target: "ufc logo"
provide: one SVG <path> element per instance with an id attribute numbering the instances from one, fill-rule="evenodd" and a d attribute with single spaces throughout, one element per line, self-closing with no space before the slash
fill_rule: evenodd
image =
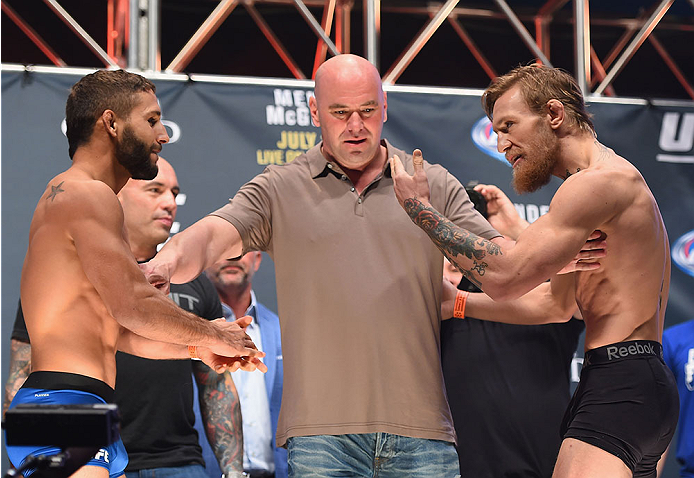
<path id="1" fill-rule="evenodd" d="M 694 154 L 683 154 L 694 151 L 694 113 L 686 113 L 668 112 L 664 114 L 661 129 L 659 140 L 659 145 L 660 149 L 670 154 L 658 154 L 656 157 L 657 161 L 664 162 L 687 163 L 694 163 Z"/>
<path id="2" fill-rule="evenodd" d="M 107 450 L 102 448 L 98 451 L 94 457 L 95 460 L 102 460 L 106 462 L 107 463 L 109 463 L 108 452 Z"/>

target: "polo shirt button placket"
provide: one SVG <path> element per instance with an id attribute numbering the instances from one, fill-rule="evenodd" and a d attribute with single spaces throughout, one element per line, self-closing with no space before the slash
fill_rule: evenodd
<path id="1" fill-rule="evenodd" d="M 354 209 L 355 214 L 358 216 L 363 216 L 364 213 L 363 198 L 361 195 L 358 195 L 356 203 Z"/>

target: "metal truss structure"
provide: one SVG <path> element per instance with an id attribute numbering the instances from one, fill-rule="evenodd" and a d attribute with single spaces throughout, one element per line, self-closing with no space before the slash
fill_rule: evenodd
<path id="1" fill-rule="evenodd" d="M 102 48 L 57 0 L 42 0 L 52 10 L 106 67 L 123 67 L 145 71 L 181 73 L 185 69 L 238 6 L 242 6 L 295 79 L 310 78 L 327 56 L 350 52 L 353 11 L 355 7 L 352 0 L 220 0 L 172 60 L 163 67 L 161 60 L 161 0 L 107 0 L 106 49 Z M 521 15 L 504 0 L 489 0 L 484 7 L 467 8 L 462 0 L 446 0 L 442 3 L 411 0 L 381 4 L 381 0 L 363 0 L 361 7 L 364 56 L 380 69 L 385 84 L 396 84 L 404 72 L 441 26 L 447 21 L 487 76 L 492 79 L 497 76 L 497 72 L 460 20 L 487 20 L 506 21 L 537 62 L 552 65 L 550 50 L 550 28 L 558 11 L 566 7 L 569 0 L 546 0 L 539 8 L 525 5 Z M 613 82 L 645 42 L 649 42 L 690 99 L 694 100 L 694 88 L 678 63 L 658 39 L 657 28 L 680 31 L 690 34 L 687 48 L 694 62 L 694 0 L 658 0 L 633 18 L 610 18 L 590 17 L 589 0 L 572 0 L 572 15 L 562 20 L 574 30 L 574 74 L 585 94 L 593 96 L 615 96 Z M 313 56 L 313 68 L 309 76 L 301 68 L 257 8 L 261 3 L 298 11 L 316 39 L 316 50 L 305 53 Z M 424 25 L 392 64 L 382 66 L 379 54 L 385 40 L 381 35 L 381 18 L 394 13 L 421 16 Z M 43 53 L 50 62 L 59 67 L 83 65 L 67 65 L 52 46 L 8 4 L 8 0 L 1 0 L 2 11 Z M 607 54 L 600 58 L 591 42 L 591 25 L 608 25 L 623 30 L 621 35 Z M 663 21 L 674 2 L 690 4 L 693 12 L 692 16 Z M 322 12 L 321 18 L 316 18 L 311 10 Z M 534 31 L 529 30 L 526 25 L 534 25 Z"/>

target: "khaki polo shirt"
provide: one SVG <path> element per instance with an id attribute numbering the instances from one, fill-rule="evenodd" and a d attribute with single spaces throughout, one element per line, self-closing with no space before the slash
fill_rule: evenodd
<path id="1" fill-rule="evenodd" d="M 319 144 L 287 165 L 270 166 L 243 187 L 227 205 L 213 213 L 229 221 L 241 234 L 244 251 L 259 250 L 268 252 L 274 261 L 284 363 L 284 388 L 276 441 L 280 447 L 291 436 L 351 434 L 382 432 L 421 438 L 455 441 L 455 433 L 445 393 L 440 362 L 439 330 L 443 256 L 425 233 L 413 223 L 396 200 L 389 166 L 359 195 L 338 164 L 326 161 Z M 462 185 L 441 166 L 425 163 L 434 207 L 456 223 L 487 239 L 500 235 L 476 212 Z M 412 174 L 412 157 L 386 143 L 388 158 L 397 153 Z"/>

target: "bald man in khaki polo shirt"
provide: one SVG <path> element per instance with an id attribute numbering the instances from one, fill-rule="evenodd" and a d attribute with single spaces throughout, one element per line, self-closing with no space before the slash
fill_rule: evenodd
<path id="1" fill-rule="evenodd" d="M 269 167 L 244 186 L 227 205 L 175 236 L 149 264 L 148 275 L 153 283 L 188 281 L 215 262 L 254 250 L 268 251 L 275 264 L 283 347 L 285 383 L 276 444 L 289 447 L 289 477 L 355 476 L 452 478 L 459 474 L 453 424 L 445 396 L 440 362 L 439 343 L 442 255 L 424 232 L 413 226 L 396 201 L 388 159 L 397 153 L 411 172 L 413 158 L 380 137 L 387 115 L 387 101 L 377 70 L 364 58 L 342 54 L 325 62 L 316 73 L 315 97 L 309 101 L 313 120 L 321 128 L 322 142 L 287 165 Z M 424 163 L 431 186 L 431 201 L 452 221 L 499 245 L 505 241 L 475 210 L 462 185 L 441 166 Z"/>

